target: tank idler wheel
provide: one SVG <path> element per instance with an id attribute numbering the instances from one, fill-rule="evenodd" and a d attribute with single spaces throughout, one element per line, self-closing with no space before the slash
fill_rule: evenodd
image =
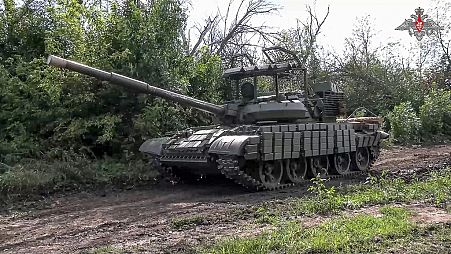
<path id="1" fill-rule="evenodd" d="M 278 160 L 274 161 L 269 161 L 261 162 L 259 166 L 259 177 L 262 184 L 267 188 L 274 188 L 278 186 L 281 182 L 282 177 L 283 175 L 284 169 L 282 160 Z"/>
<path id="2" fill-rule="evenodd" d="M 304 181 L 307 173 L 307 160 L 302 157 L 298 159 L 286 159 L 285 162 L 285 167 L 286 175 L 289 181 L 293 183 L 300 183 Z"/>
<path id="3" fill-rule="evenodd" d="M 361 148 L 357 148 L 357 150 L 355 153 L 354 163 L 356 168 L 357 169 L 361 171 L 367 171 L 370 165 L 370 156 L 369 151 L 367 147 L 359 147 Z"/>
<path id="4" fill-rule="evenodd" d="M 316 156 L 310 158 L 310 176 L 312 177 L 316 177 L 319 175 L 320 177 L 324 177 L 328 175 L 329 167 L 329 161 L 328 156 Z"/>
<path id="5" fill-rule="evenodd" d="M 334 173 L 341 175 L 347 174 L 350 171 L 351 159 L 350 153 L 341 153 L 339 154 L 335 154 L 334 157 Z"/>

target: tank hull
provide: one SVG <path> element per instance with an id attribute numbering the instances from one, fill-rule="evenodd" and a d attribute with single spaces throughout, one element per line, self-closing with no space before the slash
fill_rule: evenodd
<path id="1" fill-rule="evenodd" d="M 260 126 L 256 125 L 222 126 L 208 127 L 195 131 L 186 131 L 165 139 L 160 143 L 161 151 L 140 149 L 144 152 L 155 156 L 163 172 L 169 172 L 179 175 L 190 175 L 205 176 L 222 174 L 249 189 L 275 189 L 294 184 L 300 183 L 310 178 L 318 175 L 322 177 L 345 176 L 367 171 L 379 155 L 381 139 L 388 138 L 387 134 L 379 130 L 379 124 L 354 121 L 355 122 L 327 123 L 277 124 Z"/>

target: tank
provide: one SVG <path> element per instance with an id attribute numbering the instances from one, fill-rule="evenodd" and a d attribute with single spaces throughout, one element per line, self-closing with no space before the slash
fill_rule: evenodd
<path id="1" fill-rule="evenodd" d="M 279 47 L 263 48 L 263 52 L 267 59 L 267 63 L 260 65 L 241 66 L 228 69 L 223 72 L 227 100 L 222 105 L 218 105 L 159 88 L 150 84 L 111 72 L 101 70 L 79 63 L 50 55 L 47 64 L 70 70 L 137 91 L 162 98 L 209 113 L 216 119 L 216 126 L 198 127 L 190 128 L 169 136 L 147 140 L 138 149 L 153 158 L 162 173 L 186 179 L 207 178 L 212 175 L 222 175 L 251 190 L 272 190 L 303 183 L 312 177 L 350 177 L 367 171 L 379 155 L 381 140 L 388 138 L 388 134 L 380 130 L 382 120 L 378 118 L 360 118 L 336 119 L 344 113 L 344 94 L 336 89 L 334 85 L 328 81 L 312 84 L 307 78 L 307 72 L 293 52 Z"/>

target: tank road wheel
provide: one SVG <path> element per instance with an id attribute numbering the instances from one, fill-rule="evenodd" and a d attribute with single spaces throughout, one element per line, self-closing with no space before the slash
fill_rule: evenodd
<path id="1" fill-rule="evenodd" d="M 278 161 L 268 161 L 260 163 L 259 168 L 259 177 L 261 182 L 265 187 L 270 189 L 273 188 L 277 187 L 281 182 L 281 181 L 283 174 L 283 164 L 281 160 L 276 160 Z"/>
<path id="2" fill-rule="evenodd" d="M 343 153 L 339 154 L 335 154 L 334 157 L 334 172 L 340 175 L 343 175 L 349 172 L 350 171 L 351 159 L 350 153 Z"/>
<path id="3" fill-rule="evenodd" d="M 303 182 L 306 176 L 307 172 L 307 163 L 306 159 L 301 157 L 302 158 L 296 159 L 289 159 L 285 160 L 285 169 L 287 178 L 293 183 L 297 184 Z"/>
<path id="4" fill-rule="evenodd" d="M 369 151 L 367 147 L 359 147 L 355 153 L 355 159 L 354 163 L 356 168 L 361 171 L 365 171 L 369 168 L 370 164 L 370 156 Z"/>
<path id="5" fill-rule="evenodd" d="M 319 175 L 320 177 L 324 177 L 328 175 L 329 165 L 329 161 L 328 156 L 316 156 L 310 158 L 310 173 L 312 177 L 315 177 Z"/>

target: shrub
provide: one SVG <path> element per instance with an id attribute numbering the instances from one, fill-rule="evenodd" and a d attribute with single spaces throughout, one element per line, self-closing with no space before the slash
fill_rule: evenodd
<path id="1" fill-rule="evenodd" d="M 392 137 L 396 142 L 403 143 L 415 143 L 419 142 L 420 138 L 420 132 L 421 124 L 420 120 L 417 115 L 410 102 L 404 102 L 394 107 L 393 111 L 388 114 L 388 118 L 390 122 Z"/>
<path id="2" fill-rule="evenodd" d="M 426 97 L 424 103 L 420 108 L 420 115 L 422 130 L 422 134 L 427 136 L 444 134 L 445 135 L 451 136 L 451 91 L 442 90 L 438 89 L 439 90 L 432 90 Z"/>

